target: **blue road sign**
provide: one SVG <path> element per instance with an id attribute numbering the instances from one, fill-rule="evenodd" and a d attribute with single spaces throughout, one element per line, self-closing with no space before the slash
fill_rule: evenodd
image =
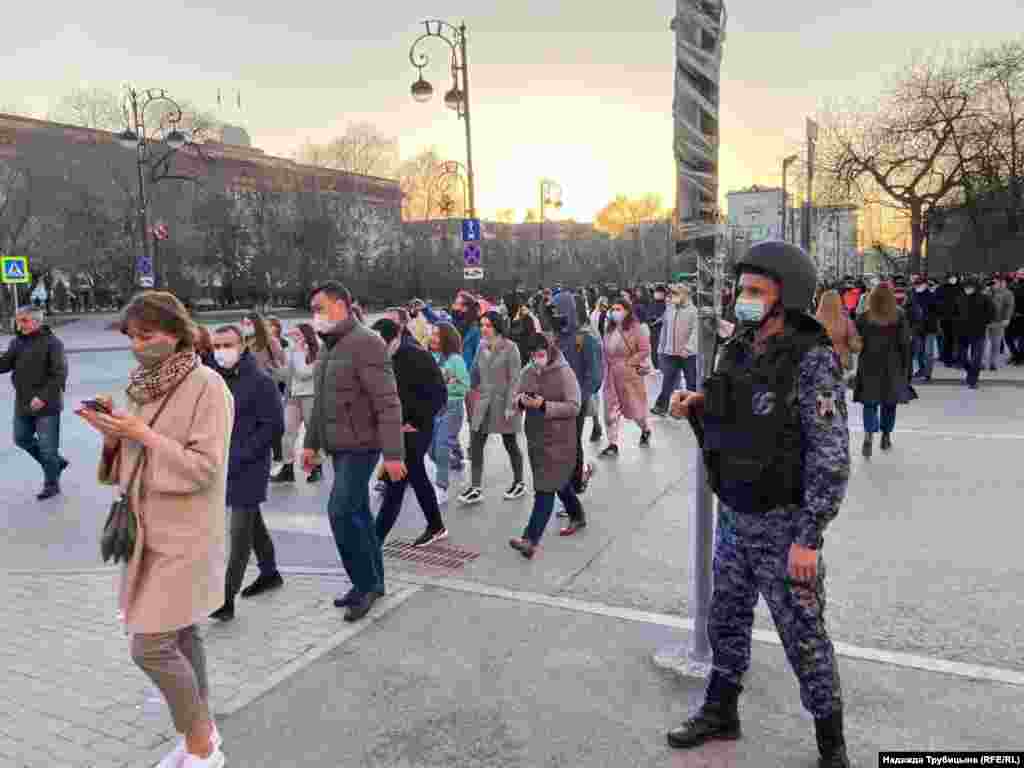
<path id="1" fill-rule="evenodd" d="M 481 228 L 479 219 L 462 219 L 462 238 L 464 242 L 472 242 L 481 240 Z"/>
<path id="2" fill-rule="evenodd" d="M 2 259 L 2 282 L 5 284 L 30 284 L 31 278 L 28 267 L 28 261 L 27 257 L 4 256 Z"/>
<path id="3" fill-rule="evenodd" d="M 479 267 L 481 264 L 481 251 L 480 246 L 476 243 L 470 242 L 465 244 L 464 249 L 464 266 L 468 268 L 471 267 Z"/>

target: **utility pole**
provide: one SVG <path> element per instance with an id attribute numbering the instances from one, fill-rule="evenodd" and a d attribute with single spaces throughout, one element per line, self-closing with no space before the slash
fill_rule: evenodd
<path id="1" fill-rule="evenodd" d="M 675 31 L 674 146 L 677 168 L 678 249 L 697 251 L 697 303 L 699 315 L 698 354 L 702 375 L 698 375 L 698 390 L 703 390 L 703 378 L 712 372 L 721 301 L 721 277 L 724 267 L 718 223 L 719 84 L 726 15 L 723 0 L 676 0 L 676 14 L 669 27 Z M 712 654 L 707 626 L 712 589 L 712 559 L 715 519 L 715 499 L 707 481 L 702 449 L 697 446 L 695 499 L 691 509 L 691 570 L 690 601 L 694 627 L 687 642 L 658 649 L 653 658 L 654 664 L 687 676 L 706 677 L 710 671 Z"/>
<path id="2" fill-rule="evenodd" d="M 818 126 L 816 122 L 807 117 L 806 124 L 807 156 L 807 198 L 804 205 L 804 213 L 802 231 L 802 246 L 806 252 L 810 253 L 811 246 L 813 199 L 813 182 L 816 146 L 818 135 Z"/>

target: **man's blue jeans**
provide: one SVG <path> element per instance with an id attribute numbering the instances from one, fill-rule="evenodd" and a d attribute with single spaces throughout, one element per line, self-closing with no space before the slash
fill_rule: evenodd
<path id="1" fill-rule="evenodd" d="M 872 403 L 864 402 L 863 407 L 863 414 L 864 432 L 871 434 L 880 431 L 884 433 L 892 433 L 894 429 L 897 405 L 896 403 Z M 881 410 L 881 418 L 878 417 Z"/>
<path id="2" fill-rule="evenodd" d="M 695 391 L 697 386 L 696 367 L 697 358 L 695 354 L 685 357 L 673 355 L 660 354 L 660 369 L 663 375 L 663 383 L 662 390 L 656 402 L 656 408 L 663 410 L 668 408 L 672 394 L 678 387 L 681 376 L 685 376 L 686 385 L 688 390 Z"/>
<path id="3" fill-rule="evenodd" d="M 914 334 L 912 341 L 912 350 L 913 360 L 916 367 L 914 374 L 930 379 L 932 376 L 938 341 L 936 334 L 924 334 L 920 335 Z"/>
<path id="4" fill-rule="evenodd" d="M 60 413 L 41 416 L 16 412 L 14 418 L 14 441 L 17 446 L 26 452 L 42 466 L 46 485 L 57 485 L 63 464 L 59 452 L 60 442 Z"/>
<path id="5" fill-rule="evenodd" d="M 369 491 L 369 481 L 380 457 L 380 451 L 342 452 L 333 454 L 334 483 L 328 504 L 329 519 L 340 558 L 355 589 L 361 593 L 384 592 L 384 573 L 381 546 L 376 534 L 375 525 L 370 512 Z"/>

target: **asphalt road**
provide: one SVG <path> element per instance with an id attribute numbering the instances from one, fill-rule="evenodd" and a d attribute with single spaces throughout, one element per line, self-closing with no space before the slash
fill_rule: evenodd
<path id="1" fill-rule="evenodd" d="M 857 645 L 1022 670 L 1018 628 L 1024 625 L 1020 544 L 1022 537 L 1020 454 L 1024 446 L 1024 417 L 1020 388 L 993 386 L 974 392 L 951 386 L 921 387 L 921 399 L 899 410 L 894 452 L 866 462 L 859 457 L 860 406 L 851 406 L 855 463 L 849 496 L 841 514 L 826 535 L 830 627 L 835 639 Z M 506 539 L 520 532 L 529 514 L 529 498 L 509 503 L 500 497 L 511 480 L 506 458 L 496 438 L 487 450 L 486 504 L 463 510 L 452 501 L 445 512 L 453 543 L 480 554 L 458 574 L 463 578 L 507 588 L 567 595 L 618 606 L 688 615 L 690 505 L 693 498 L 694 441 L 684 424 L 658 419 L 651 449 L 638 448 L 639 430 L 628 426 L 620 460 L 608 463 L 595 459 L 600 468 L 585 499 L 591 525 L 577 537 L 560 539 L 551 525 L 540 556 L 528 564 L 508 548 Z M 97 536 L 112 494 L 94 481 L 99 439 L 71 413 L 64 414 L 63 451 L 72 462 L 60 498 L 41 503 L 34 500 L 42 479 L 35 464 L 7 440 L 1 441 L 0 518 L 6 533 L 0 544 L 0 556 L 7 569 L 71 569 L 99 567 Z M 284 566 L 338 567 L 325 513 L 330 474 L 323 485 L 273 488 L 266 511 Z M 132 359 L 126 351 L 73 355 L 68 403 L 100 393 L 121 394 Z M 422 531 L 422 519 L 414 509 L 401 518 L 393 536 L 407 538 Z M 12 413 L 13 393 L 8 385 L 0 386 L 0 413 Z M 765 627 L 772 626 L 762 603 L 757 619 Z"/>

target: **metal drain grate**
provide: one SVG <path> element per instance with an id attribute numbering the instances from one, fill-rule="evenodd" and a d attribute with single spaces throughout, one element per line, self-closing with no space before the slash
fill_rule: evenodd
<path id="1" fill-rule="evenodd" d="M 466 563 L 474 560 L 479 557 L 479 553 L 443 543 L 437 543 L 424 547 L 414 547 L 412 540 L 395 539 L 386 543 L 383 548 L 383 557 L 403 561 L 431 567 L 453 570 L 462 568 Z"/>

